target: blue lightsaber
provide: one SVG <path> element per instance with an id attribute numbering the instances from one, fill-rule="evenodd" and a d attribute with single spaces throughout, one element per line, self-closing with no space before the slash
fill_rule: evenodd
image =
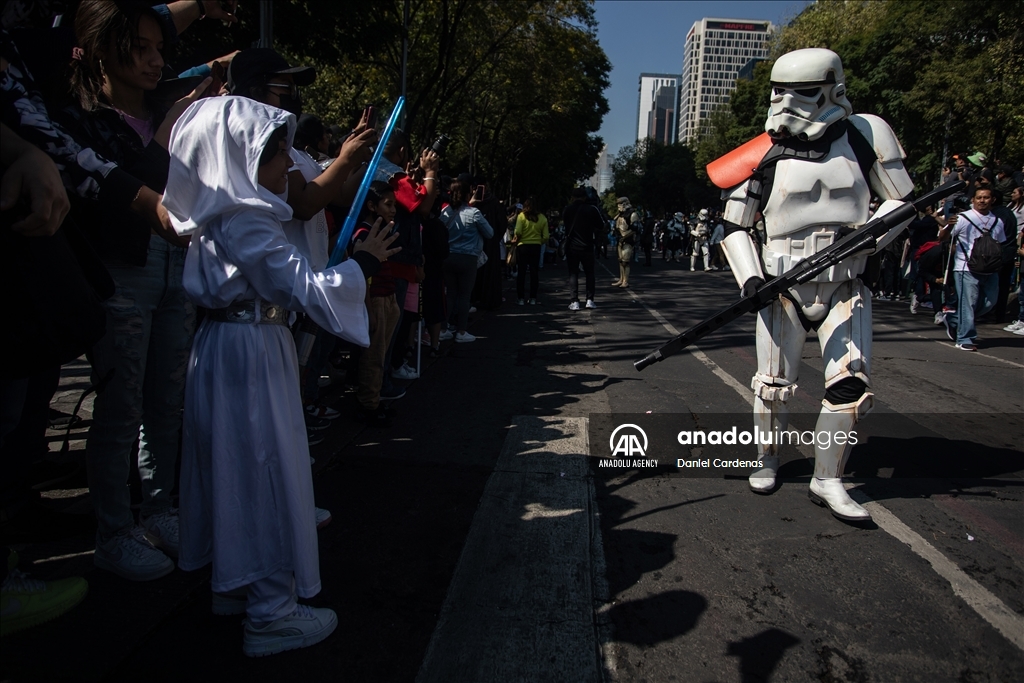
<path id="1" fill-rule="evenodd" d="M 405 98 L 400 96 L 385 127 L 373 156 L 363 178 L 332 253 L 327 267 L 333 267 L 344 260 L 348 244 L 356 225 L 358 217 L 365 202 L 370 185 L 373 180 L 385 147 L 403 109 Z"/>

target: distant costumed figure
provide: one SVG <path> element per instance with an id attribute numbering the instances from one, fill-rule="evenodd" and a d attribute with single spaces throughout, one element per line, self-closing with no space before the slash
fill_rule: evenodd
<path id="1" fill-rule="evenodd" d="M 615 229 L 620 275 L 619 279 L 613 282 L 612 286 L 627 288 L 629 284 L 630 265 L 633 258 L 636 232 L 632 227 L 640 221 L 639 215 L 633 210 L 628 197 L 620 197 L 617 201 L 618 212 L 615 219 Z"/>

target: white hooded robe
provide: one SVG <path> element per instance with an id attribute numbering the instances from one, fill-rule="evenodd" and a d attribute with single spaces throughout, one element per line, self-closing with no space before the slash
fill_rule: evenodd
<path id="1" fill-rule="evenodd" d="M 187 374 L 180 488 L 180 568 L 191 571 L 212 562 L 212 590 L 226 592 L 284 570 L 294 572 L 296 593 L 309 598 L 321 590 L 311 470 L 292 333 L 285 325 L 232 323 L 206 319 L 196 334 Z M 184 269 L 184 287 L 195 304 L 212 309 L 259 299 L 307 314 L 324 329 L 362 346 L 368 346 L 368 315 L 364 304 L 365 280 L 359 266 L 351 260 L 318 273 L 285 237 L 281 224 L 293 215 L 286 202 L 258 184 L 258 160 L 273 131 L 287 125 L 290 148 L 296 119 L 283 111 L 242 97 L 221 97 L 198 100 L 186 110 L 171 131 L 171 162 L 164 204 L 178 233 L 193 234 Z"/>

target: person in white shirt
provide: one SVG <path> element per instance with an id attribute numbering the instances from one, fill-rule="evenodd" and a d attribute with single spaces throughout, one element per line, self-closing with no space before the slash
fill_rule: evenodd
<path id="1" fill-rule="evenodd" d="M 968 351 L 977 351 L 974 341 L 976 335 L 975 320 L 993 308 L 996 302 L 998 291 L 998 269 L 990 273 L 973 272 L 968 265 L 977 240 L 985 233 L 999 244 L 1005 241 L 1003 222 L 991 212 L 992 192 L 988 187 L 975 186 L 972 198 L 972 209 L 961 213 L 952 229 L 952 246 L 954 257 L 953 274 L 958 303 L 956 312 L 947 315 L 945 321 L 948 336 L 956 343 L 956 348 Z M 940 232 L 940 242 L 949 232 L 948 226 Z"/>

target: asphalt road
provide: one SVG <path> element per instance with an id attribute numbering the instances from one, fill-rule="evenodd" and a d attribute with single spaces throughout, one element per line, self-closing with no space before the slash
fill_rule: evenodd
<path id="1" fill-rule="evenodd" d="M 633 473 L 596 477 L 614 629 L 603 651 L 615 681 L 1007 681 L 1024 679 L 1020 630 L 1014 645 L 981 617 L 926 560 L 885 530 L 844 525 L 810 502 L 805 493 L 812 466 L 803 453 L 790 449 L 784 456 L 781 487 L 771 496 L 754 496 L 742 479 L 696 479 Z M 1024 409 L 1024 341 L 987 324 L 978 355 L 956 350 L 928 315 L 911 316 L 905 302 L 876 302 L 872 382 L 877 408 L 862 424 L 885 423 L 887 434 L 855 448 L 846 470 L 861 491 L 879 503 L 1019 616 L 1010 629 L 1020 629 L 1024 603 L 1024 494 L 1021 415 Z M 681 331 L 726 304 L 736 290 L 730 273 L 704 273 L 656 263 L 652 273 L 636 267 L 632 295 L 612 295 L 591 318 L 601 365 L 615 379 L 607 390 L 611 413 L 670 413 L 683 423 L 707 413 L 749 414 L 749 379 L 754 372 L 753 319 L 743 320 L 698 344 L 708 360 L 736 380 L 729 383 L 693 354 L 669 359 L 638 374 L 629 365 L 669 335 L 648 308 Z M 805 348 L 794 411 L 813 412 L 823 392 L 820 351 L 812 333 Z"/>
<path id="2" fill-rule="evenodd" d="M 1024 410 L 1024 339 L 981 324 L 980 354 L 956 351 L 928 316 L 911 316 L 903 303 L 876 302 L 872 388 L 877 395 L 874 422 L 882 432 L 854 450 L 847 470 L 858 494 L 874 501 L 878 527 L 850 527 L 808 501 L 805 491 L 811 470 L 806 449 L 786 451 L 779 490 L 769 497 L 751 494 L 743 478 L 685 478 L 665 470 L 607 473 L 585 450 L 586 429 L 611 414 L 653 415 L 688 425 L 727 415 L 749 425 L 749 380 L 754 368 L 753 319 L 743 320 L 701 342 L 699 354 L 683 354 L 637 373 L 631 364 L 669 337 L 665 323 L 681 330 L 731 301 L 737 291 L 728 273 L 692 273 L 672 263 L 633 267 L 633 290 L 611 289 L 611 261 L 599 261 L 598 310 L 569 312 L 562 269 L 542 270 L 541 305 L 516 307 L 512 290 L 502 310 L 480 314 L 470 327 L 478 342 L 452 345 L 411 384 L 392 429 L 368 429 L 343 416 L 313 453 L 317 505 L 331 509 L 335 519 L 320 533 L 323 592 L 310 602 L 339 611 L 338 633 L 314 648 L 257 660 L 241 656 L 241 620 L 210 615 L 208 573 L 180 571 L 148 584 L 129 584 L 92 567 L 88 533 L 56 542 L 19 544 L 22 566 L 41 579 L 83 574 L 90 582 L 89 598 L 63 618 L 3 640 L 0 680 L 494 681 L 1024 681 L 1024 650 L 1012 632 L 1024 616 L 1024 462 L 1019 418 Z M 815 412 L 822 393 L 821 360 L 813 334 L 806 346 L 794 411 Z M 88 513 L 88 492 L 83 477 L 47 494 L 72 512 Z M 83 387 L 81 367 L 68 370 L 63 401 L 74 402 Z M 331 388 L 328 403 L 349 412 L 352 394 Z"/>

